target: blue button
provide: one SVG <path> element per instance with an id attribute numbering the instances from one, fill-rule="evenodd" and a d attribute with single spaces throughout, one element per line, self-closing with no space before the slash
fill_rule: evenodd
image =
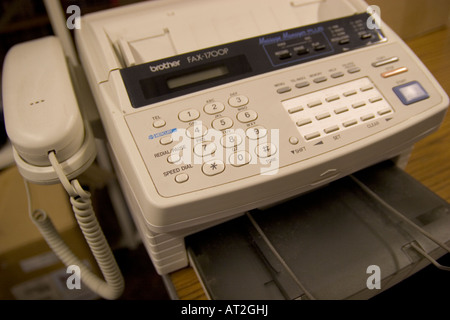
<path id="1" fill-rule="evenodd" d="M 418 81 L 413 81 L 393 88 L 393 90 L 402 102 L 403 104 L 408 105 L 429 98 L 428 94 Z"/>

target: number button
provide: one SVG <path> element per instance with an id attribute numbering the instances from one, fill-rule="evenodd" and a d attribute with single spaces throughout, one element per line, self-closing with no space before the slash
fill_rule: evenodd
<path id="1" fill-rule="evenodd" d="M 215 114 L 222 112 L 225 108 L 224 104 L 219 102 L 214 102 L 206 105 L 205 105 L 204 109 L 205 113 L 212 115 Z"/>
<path id="2" fill-rule="evenodd" d="M 194 121 L 200 117 L 200 113 L 196 110 L 194 109 L 190 109 L 188 110 L 187 110 L 180 112 L 178 116 L 181 121 L 186 122 Z"/>
<path id="3" fill-rule="evenodd" d="M 257 140 L 262 138 L 266 136 L 267 134 L 267 129 L 261 126 L 257 126 L 250 128 L 246 131 L 246 135 L 249 139 L 253 140 Z"/>
<path id="4" fill-rule="evenodd" d="M 238 146 L 242 143 L 242 138 L 240 135 L 236 134 L 228 134 L 223 137 L 222 136 L 221 142 L 222 146 L 226 148 L 232 148 Z"/>
<path id="5" fill-rule="evenodd" d="M 233 125 L 233 120 L 227 117 L 222 117 L 224 118 L 219 118 L 214 120 L 212 123 L 212 127 L 217 130 L 225 130 L 232 127 Z"/>
<path id="6" fill-rule="evenodd" d="M 240 122 L 244 123 L 248 123 L 254 121 L 258 118 L 258 114 L 255 111 L 251 110 L 241 111 L 237 116 L 237 118 Z"/>
<path id="7" fill-rule="evenodd" d="M 205 162 L 203 165 L 202 170 L 204 174 L 208 176 L 213 176 L 222 173 L 225 169 L 225 165 L 222 161 L 218 160 L 210 160 L 212 161 Z"/>
<path id="8" fill-rule="evenodd" d="M 196 145 L 194 148 L 194 152 L 197 156 L 201 157 L 205 157 L 213 154 L 217 149 L 216 145 L 215 144 L 211 142 L 206 141 Z"/>
<path id="9" fill-rule="evenodd" d="M 277 149 L 275 145 L 270 143 L 263 143 L 256 148 L 256 154 L 261 158 L 265 158 L 269 157 L 273 155 L 277 152 Z"/>
<path id="10" fill-rule="evenodd" d="M 249 99 L 246 96 L 240 95 L 239 96 L 231 97 L 228 102 L 230 106 L 235 107 L 240 107 L 248 104 L 249 103 Z"/>
<path id="11" fill-rule="evenodd" d="M 206 127 L 207 126 L 202 125 L 201 122 L 196 122 L 186 130 L 186 134 L 189 138 L 193 139 L 198 138 L 205 136 L 208 130 Z"/>
<path id="12" fill-rule="evenodd" d="M 230 164 L 235 167 L 240 167 L 250 163 L 251 159 L 251 155 L 246 151 L 242 151 L 239 151 L 231 155 L 229 159 Z"/>

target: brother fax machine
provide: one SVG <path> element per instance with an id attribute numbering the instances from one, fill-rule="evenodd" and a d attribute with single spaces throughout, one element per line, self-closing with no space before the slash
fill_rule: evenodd
<path id="1" fill-rule="evenodd" d="M 383 288 L 395 284 L 429 263 L 424 254 L 438 258 L 445 252 L 434 240 L 444 244 L 450 240 L 449 204 L 425 190 L 402 171 L 413 144 L 439 128 L 449 104 L 447 95 L 424 65 L 368 4 L 359 0 L 165 0 L 144 2 L 81 16 L 81 28 L 75 31 L 76 46 L 100 115 L 113 164 L 132 216 L 143 242 L 158 273 L 164 275 L 190 265 L 195 267 L 210 298 L 271 298 L 275 299 L 367 297 L 374 293 L 367 290 L 367 267 L 372 265 L 381 267 Z M 405 221 L 414 221 L 419 228 L 412 227 Z M 419 230 L 427 230 L 429 237 Z"/>

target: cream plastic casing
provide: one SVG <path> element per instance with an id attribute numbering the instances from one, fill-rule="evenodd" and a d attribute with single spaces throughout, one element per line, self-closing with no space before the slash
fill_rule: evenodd
<path id="1" fill-rule="evenodd" d="M 380 161 L 407 155 L 413 144 L 439 127 L 448 106 L 448 97 L 430 73 L 405 44 L 382 22 L 382 30 L 387 40 L 383 43 L 309 62 L 136 109 L 132 107 L 119 70 L 149 60 L 156 60 L 230 42 L 366 11 L 367 5 L 362 1 L 200 1 L 156 1 L 85 16 L 82 21 L 82 28 L 76 34 L 77 45 L 103 122 L 120 182 L 143 240 L 158 272 L 164 275 L 188 264 L 183 238 L 187 235 L 243 214 L 248 210 L 268 206 L 316 188 Z M 237 93 L 247 96 L 251 102 L 246 106 L 258 112 L 257 124 L 274 129 L 280 129 L 278 153 L 279 167 L 271 174 L 261 174 L 251 166 L 236 168 L 228 165 L 222 174 L 207 179 L 202 176 L 200 164 L 187 172 L 190 177 L 187 184 L 179 184 L 172 178 L 164 178 L 168 161 L 157 158 L 154 154 L 166 150 L 158 143 L 152 144 L 144 139 L 151 133 L 153 119 L 160 117 L 166 121 L 168 128 L 187 128 L 178 119 L 178 114 L 189 107 L 201 111 L 200 119 L 209 127 L 213 118 L 204 114 L 203 109 L 209 100 L 225 103 L 224 115 L 235 120 L 237 111 L 227 101 Z M 283 102 L 322 90 L 326 90 L 367 77 L 382 95 L 384 101 L 394 110 L 392 118 L 383 117 L 349 130 L 342 130 L 339 137 L 335 135 L 325 136 L 323 140 L 305 141 L 283 107 Z M 391 88 L 415 80 L 420 81 L 431 97 L 410 107 L 402 104 Z M 292 90 L 284 95 L 277 94 L 277 84 L 290 85 L 292 79 L 303 76 L 313 84 L 306 88 Z M 399 62 L 385 67 L 373 67 L 371 63 L 393 55 L 399 56 Z M 399 76 L 387 78 L 380 77 L 382 72 L 405 65 L 409 71 Z M 331 70 L 337 69 L 345 74 L 342 78 L 334 79 L 330 77 Z M 313 77 L 318 74 L 329 79 L 322 83 L 313 83 Z M 355 74 L 348 72 L 348 65 L 357 66 L 360 70 Z M 289 141 L 289 137 L 297 137 L 300 143 L 294 147 Z"/>

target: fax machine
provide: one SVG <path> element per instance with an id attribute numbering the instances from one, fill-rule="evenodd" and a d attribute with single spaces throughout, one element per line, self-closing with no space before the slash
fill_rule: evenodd
<path id="1" fill-rule="evenodd" d="M 405 165 L 410 149 L 415 142 L 438 129 L 449 103 L 448 97 L 427 69 L 395 33 L 375 15 L 367 13 L 368 5 L 360 0 L 318 1 L 269 0 L 191 1 L 169 0 L 147 2 L 85 15 L 81 21 L 81 29 L 75 32 L 77 48 L 101 117 L 118 177 L 139 232 L 158 273 L 166 274 L 189 265 L 185 237 L 243 215 L 250 210 L 267 207 L 313 190 L 384 160 L 393 159 L 399 167 Z"/>

